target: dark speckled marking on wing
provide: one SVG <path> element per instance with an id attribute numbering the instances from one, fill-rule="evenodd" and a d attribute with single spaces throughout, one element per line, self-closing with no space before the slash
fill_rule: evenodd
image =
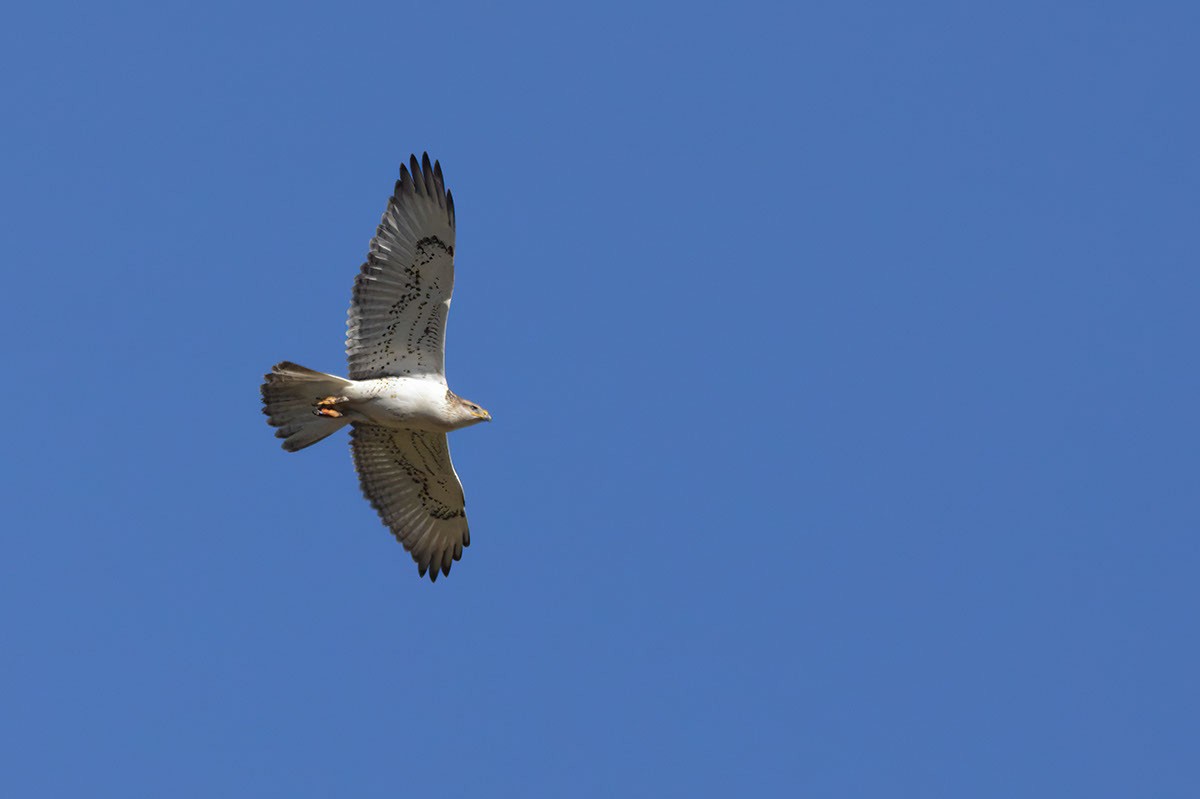
<path id="1" fill-rule="evenodd" d="M 463 550 L 470 542 L 463 490 L 451 462 L 445 434 L 410 430 L 390 430 L 367 424 L 353 424 L 351 432 L 351 446 L 363 493 L 392 532 L 417 563 L 419 574 L 436 581 L 438 574 L 448 575 L 453 561 L 461 559 Z"/>
<path id="2" fill-rule="evenodd" d="M 454 282 L 455 219 L 452 195 L 445 188 L 440 162 L 431 164 L 427 153 L 419 164 L 414 155 L 408 167 L 400 166 L 400 178 L 370 245 L 369 254 L 356 279 L 348 316 L 347 353 L 351 379 L 366 379 L 389 376 L 435 376 L 444 380 L 444 334 Z"/>

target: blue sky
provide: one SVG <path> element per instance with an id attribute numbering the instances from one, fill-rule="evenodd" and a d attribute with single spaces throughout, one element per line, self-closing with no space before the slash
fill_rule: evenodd
<path id="1" fill-rule="evenodd" d="M 6 409 L 3 492 L 8 523 L 0 563 L 0 781 L 11 796 L 633 796 L 1194 797 L 1200 789 L 1198 422 L 1200 118 L 1195 101 L 1200 15 L 1194 3 L 806 3 L 799 4 L 442 5 L 29 4 L 9 12 L 0 36 Z M 261 373 L 281 358 L 340 372 L 348 292 L 402 160 L 424 149 L 442 162 L 458 208 L 458 280 L 446 359 L 452 387 L 493 411 L 496 422 L 452 435 L 452 451 L 467 494 L 473 543 L 448 579 L 429 585 L 360 497 L 344 435 L 296 455 L 282 452 L 258 410 Z"/>

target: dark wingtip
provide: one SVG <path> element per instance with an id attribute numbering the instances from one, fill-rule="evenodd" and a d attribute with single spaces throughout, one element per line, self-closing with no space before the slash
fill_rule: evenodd
<path id="1" fill-rule="evenodd" d="M 409 166 L 412 174 L 413 184 L 416 191 L 419 194 L 423 193 L 422 182 L 415 179 L 421 174 L 420 166 L 415 155 L 415 154 L 410 156 L 410 162 Z"/>
<path id="2" fill-rule="evenodd" d="M 427 151 L 422 158 L 422 174 L 426 195 L 433 196 L 437 194 L 437 189 L 434 180 L 433 171 Z M 439 197 L 439 205 L 441 201 Z"/>
<path id="3" fill-rule="evenodd" d="M 446 191 L 443 174 L 440 166 L 440 162 L 434 161 L 432 172 L 433 193 L 435 194 L 440 207 L 446 209 Z"/>

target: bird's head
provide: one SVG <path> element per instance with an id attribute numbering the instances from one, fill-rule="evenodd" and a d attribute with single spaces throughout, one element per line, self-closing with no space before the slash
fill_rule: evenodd
<path id="1" fill-rule="evenodd" d="M 480 406 L 470 401 L 454 395 L 451 404 L 457 412 L 461 426 L 465 426 L 485 421 L 491 421 L 492 418 L 489 412 Z"/>

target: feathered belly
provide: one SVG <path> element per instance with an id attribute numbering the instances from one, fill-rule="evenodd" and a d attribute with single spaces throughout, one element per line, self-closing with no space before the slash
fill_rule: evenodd
<path id="1" fill-rule="evenodd" d="M 411 383 L 421 384 L 426 381 L 402 381 L 394 378 L 369 381 L 362 381 L 359 385 L 363 390 L 351 400 L 350 409 L 363 417 L 365 421 L 387 428 L 424 430 L 434 432 L 447 432 L 454 428 L 453 420 L 448 418 L 445 397 L 446 390 L 444 386 L 432 388 L 424 385 L 407 385 Z"/>

